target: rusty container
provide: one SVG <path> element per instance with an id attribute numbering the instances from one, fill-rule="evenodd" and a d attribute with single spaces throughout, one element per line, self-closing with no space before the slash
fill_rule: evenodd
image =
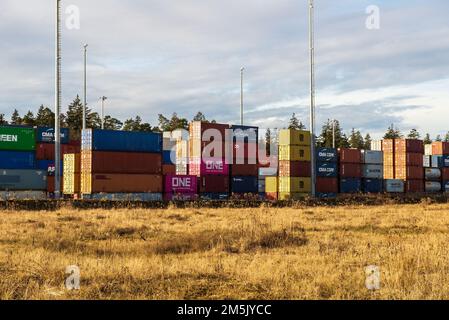
<path id="1" fill-rule="evenodd" d="M 81 191 L 83 194 L 104 193 L 163 193 L 163 180 L 162 175 L 138 174 L 121 174 L 97 173 L 97 174 L 81 173 Z"/>
<path id="2" fill-rule="evenodd" d="M 424 144 L 422 140 L 412 139 L 396 139 L 394 143 L 395 153 L 417 153 L 424 154 Z"/>
<path id="3" fill-rule="evenodd" d="M 311 177 L 311 162 L 305 161 L 279 161 L 279 176 L 282 177 Z"/>
<path id="4" fill-rule="evenodd" d="M 411 166 L 396 166 L 395 169 L 395 177 L 396 179 L 409 180 L 424 180 L 424 171 L 423 167 Z"/>
<path id="5" fill-rule="evenodd" d="M 361 164 L 351 163 L 340 163 L 340 177 L 347 178 L 361 178 L 362 176 L 362 166 Z"/>
<path id="6" fill-rule="evenodd" d="M 337 151 L 339 151 L 339 155 L 340 163 L 355 163 L 357 164 L 362 162 L 362 157 L 361 150 L 355 149 L 342 148 Z"/>

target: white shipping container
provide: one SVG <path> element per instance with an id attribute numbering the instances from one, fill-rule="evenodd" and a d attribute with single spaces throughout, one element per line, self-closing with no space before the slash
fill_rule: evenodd
<path id="1" fill-rule="evenodd" d="M 429 156 L 432 155 L 433 151 L 432 150 L 432 144 L 427 144 L 424 146 L 425 150 L 425 155 Z"/>
<path id="2" fill-rule="evenodd" d="M 373 140 L 371 143 L 371 150 L 374 151 L 382 151 L 382 140 Z"/>
<path id="3" fill-rule="evenodd" d="M 428 168 L 432 167 L 432 157 L 429 155 L 424 155 L 423 158 L 423 167 Z"/>
<path id="4" fill-rule="evenodd" d="M 440 179 L 442 174 L 441 175 L 441 170 L 436 168 L 425 168 L 425 179 L 428 180 L 436 180 Z"/>
<path id="5" fill-rule="evenodd" d="M 259 168 L 259 176 L 263 176 L 265 177 L 270 176 L 268 177 L 277 176 L 278 170 L 278 168 L 277 167 L 273 168 L 269 167 L 271 168 Z"/>
<path id="6" fill-rule="evenodd" d="M 383 165 L 373 164 L 369 164 L 367 165 L 363 165 L 363 170 L 362 174 L 364 178 L 378 179 L 382 179 L 383 177 Z"/>
<path id="7" fill-rule="evenodd" d="M 368 164 L 383 164 L 383 152 L 381 151 L 376 151 L 362 150 L 362 159 L 363 163 Z"/>
<path id="8" fill-rule="evenodd" d="M 386 179 L 385 181 L 384 179 L 385 186 L 384 190 L 388 193 L 404 193 L 405 191 L 405 185 L 403 180 L 395 179 Z"/>
<path id="9" fill-rule="evenodd" d="M 426 181 L 425 184 L 425 191 L 428 192 L 441 192 L 442 188 L 441 183 L 439 182 L 430 181 Z"/>

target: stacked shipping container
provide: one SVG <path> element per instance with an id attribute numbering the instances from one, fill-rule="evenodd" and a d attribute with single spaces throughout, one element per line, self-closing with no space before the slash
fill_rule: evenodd
<path id="1" fill-rule="evenodd" d="M 424 176 L 423 167 L 424 145 L 422 140 L 408 139 L 396 139 L 394 142 L 394 166 L 395 178 L 405 181 L 405 192 L 410 193 L 424 192 Z"/>
<path id="2" fill-rule="evenodd" d="M 362 191 L 362 179 L 361 181 L 362 173 L 362 157 L 361 150 L 355 149 L 350 149 L 342 148 L 338 150 L 339 152 L 339 156 L 340 166 L 339 164 L 340 182 L 339 184 L 340 188 L 340 193 L 358 193 Z"/>
<path id="3" fill-rule="evenodd" d="M 336 149 L 330 148 L 317 148 L 317 152 L 316 179 L 316 193 L 317 197 L 324 198 L 332 198 L 337 196 L 338 190 L 338 153 Z"/>
<path id="4" fill-rule="evenodd" d="M 383 155 L 382 151 L 376 151 L 362 150 L 362 160 L 363 164 L 362 171 L 362 191 L 366 193 L 381 193 L 383 190 Z"/>
<path id="5" fill-rule="evenodd" d="M 162 161 L 163 163 L 162 167 L 162 171 L 163 175 L 175 174 L 176 172 L 176 141 L 177 140 L 172 137 L 172 132 L 164 132 L 163 135 Z"/>
<path id="6" fill-rule="evenodd" d="M 440 180 L 441 186 L 440 191 L 449 192 L 449 142 L 434 142 L 432 145 L 431 167 L 440 171 Z M 426 183 L 426 191 L 434 190 L 438 187 L 436 184 Z M 426 177 L 428 177 L 431 172 L 426 172 Z M 437 172 L 433 171 L 433 176 L 439 173 Z"/>
<path id="7" fill-rule="evenodd" d="M 69 195 L 73 197 L 79 195 L 81 190 L 80 183 L 81 179 L 80 175 L 81 169 L 81 156 L 79 152 L 75 154 L 65 154 L 63 159 L 64 163 L 63 183 L 63 187 L 62 189 L 64 194 Z"/>

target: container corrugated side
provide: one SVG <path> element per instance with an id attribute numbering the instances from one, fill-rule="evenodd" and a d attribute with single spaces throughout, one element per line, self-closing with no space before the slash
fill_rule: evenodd
<path id="1" fill-rule="evenodd" d="M 163 182 L 162 175 L 140 174 L 106 174 L 96 173 L 98 174 L 81 173 L 81 191 L 83 194 L 106 193 L 163 193 Z"/>
<path id="2" fill-rule="evenodd" d="M 54 133 L 54 128 L 48 127 L 38 127 L 36 130 L 36 140 L 37 142 L 46 143 L 54 143 L 55 139 Z M 61 128 L 60 131 L 60 143 L 63 144 L 69 144 L 70 140 L 70 130 L 67 128 Z"/>
<path id="3" fill-rule="evenodd" d="M 383 152 L 381 151 L 374 151 L 362 150 L 362 162 L 365 164 L 383 164 Z"/>
<path id="4" fill-rule="evenodd" d="M 35 154 L 32 150 L 31 152 L 25 151 L 0 151 L 0 169 L 36 169 L 36 163 Z"/>
<path id="5" fill-rule="evenodd" d="M 83 199 L 89 200 L 104 201 L 129 201 L 144 202 L 159 201 L 163 201 L 163 193 L 97 193 L 95 194 L 83 195 Z"/>
<path id="6" fill-rule="evenodd" d="M 13 127 L 5 126 L 0 126 L 0 150 L 19 151 L 31 151 L 35 150 L 36 145 L 35 132 L 34 128 Z"/>
<path id="7" fill-rule="evenodd" d="M 279 133 L 279 145 L 283 145 L 285 146 L 289 145 L 294 146 L 310 146 L 311 144 L 311 135 L 309 131 L 290 129 L 282 129 Z"/>
<path id="8" fill-rule="evenodd" d="M 0 200 L 2 201 L 27 200 L 35 200 L 33 201 L 41 200 L 45 200 L 47 199 L 47 195 L 45 191 L 0 191 Z"/>
<path id="9" fill-rule="evenodd" d="M 311 153 L 310 146 L 296 146 L 284 145 L 280 145 L 279 148 L 279 161 L 311 161 Z"/>
<path id="10" fill-rule="evenodd" d="M 364 164 L 362 168 L 362 174 L 363 178 L 378 179 L 383 179 L 384 174 L 383 171 L 383 165 L 373 164 Z"/>
<path id="11" fill-rule="evenodd" d="M 232 177 L 231 180 L 231 192 L 234 193 L 257 193 L 258 191 L 258 180 L 257 176 L 253 177 L 249 176 L 239 176 L 237 177 Z"/>
<path id="12" fill-rule="evenodd" d="M 390 193 L 404 193 L 405 191 L 405 184 L 404 180 L 396 179 L 385 179 L 384 182 L 384 188 L 385 192 Z"/>
<path id="13" fill-rule="evenodd" d="M 165 178 L 165 193 L 183 193 L 192 194 L 197 193 L 198 189 L 198 179 L 196 176 L 182 175 L 184 176 L 176 175 L 166 175 Z"/>
<path id="14" fill-rule="evenodd" d="M 0 170 L 0 190 L 37 190 L 43 191 L 47 189 L 47 172 L 39 170 Z"/>
<path id="15" fill-rule="evenodd" d="M 307 193 L 311 191 L 311 178 L 286 177 L 279 177 L 279 192 L 292 193 Z"/>
<path id="16" fill-rule="evenodd" d="M 266 177 L 265 182 L 265 192 L 268 193 L 277 193 L 278 191 L 278 178 L 276 177 Z"/>

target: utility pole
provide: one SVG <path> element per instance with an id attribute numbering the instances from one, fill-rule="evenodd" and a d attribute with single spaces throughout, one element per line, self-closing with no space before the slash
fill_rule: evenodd
<path id="1" fill-rule="evenodd" d="M 245 68 L 243 66 L 240 70 L 241 75 L 240 79 L 241 85 L 240 104 L 240 122 L 243 127 L 243 121 L 244 123 L 243 116 L 243 98 L 244 100 L 243 91 L 243 77 Z"/>
<path id="2" fill-rule="evenodd" d="M 84 130 L 86 129 L 86 125 L 87 101 L 87 50 L 88 44 L 86 44 L 82 47 L 84 47 L 84 103 L 83 110 L 82 129 Z"/>
<path id="3" fill-rule="evenodd" d="M 100 99 L 102 101 L 101 110 L 101 129 L 104 130 L 104 104 L 106 99 L 107 101 L 107 97 L 104 96 L 100 97 Z"/>
<path id="4" fill-rule="evenodd" d="M 309 37 L 310 59 L 310 120 L 311 142 L 311 180 L 312 186 L 311 191 L 312 197 L 316 197 L 316 165 L 315 160 L 316 156 L 315 145 L 316 138 L 315 137 L 315 59 L 314 36 L 314 0 L 309 0 Z"/>
<path id="5" fill-rule="evenodd" d="M 55 49 L 55 127 L 54 131 L 55 143 L 55 199 L 59 199 L 61 194 L 60 185 L 61 187 L 60 178 L 61 174 L 60 133 L 60 117 L 61 95 L 61 35 L 60 4 L 61 0 L 56 0 L 56 14 Z"/>

